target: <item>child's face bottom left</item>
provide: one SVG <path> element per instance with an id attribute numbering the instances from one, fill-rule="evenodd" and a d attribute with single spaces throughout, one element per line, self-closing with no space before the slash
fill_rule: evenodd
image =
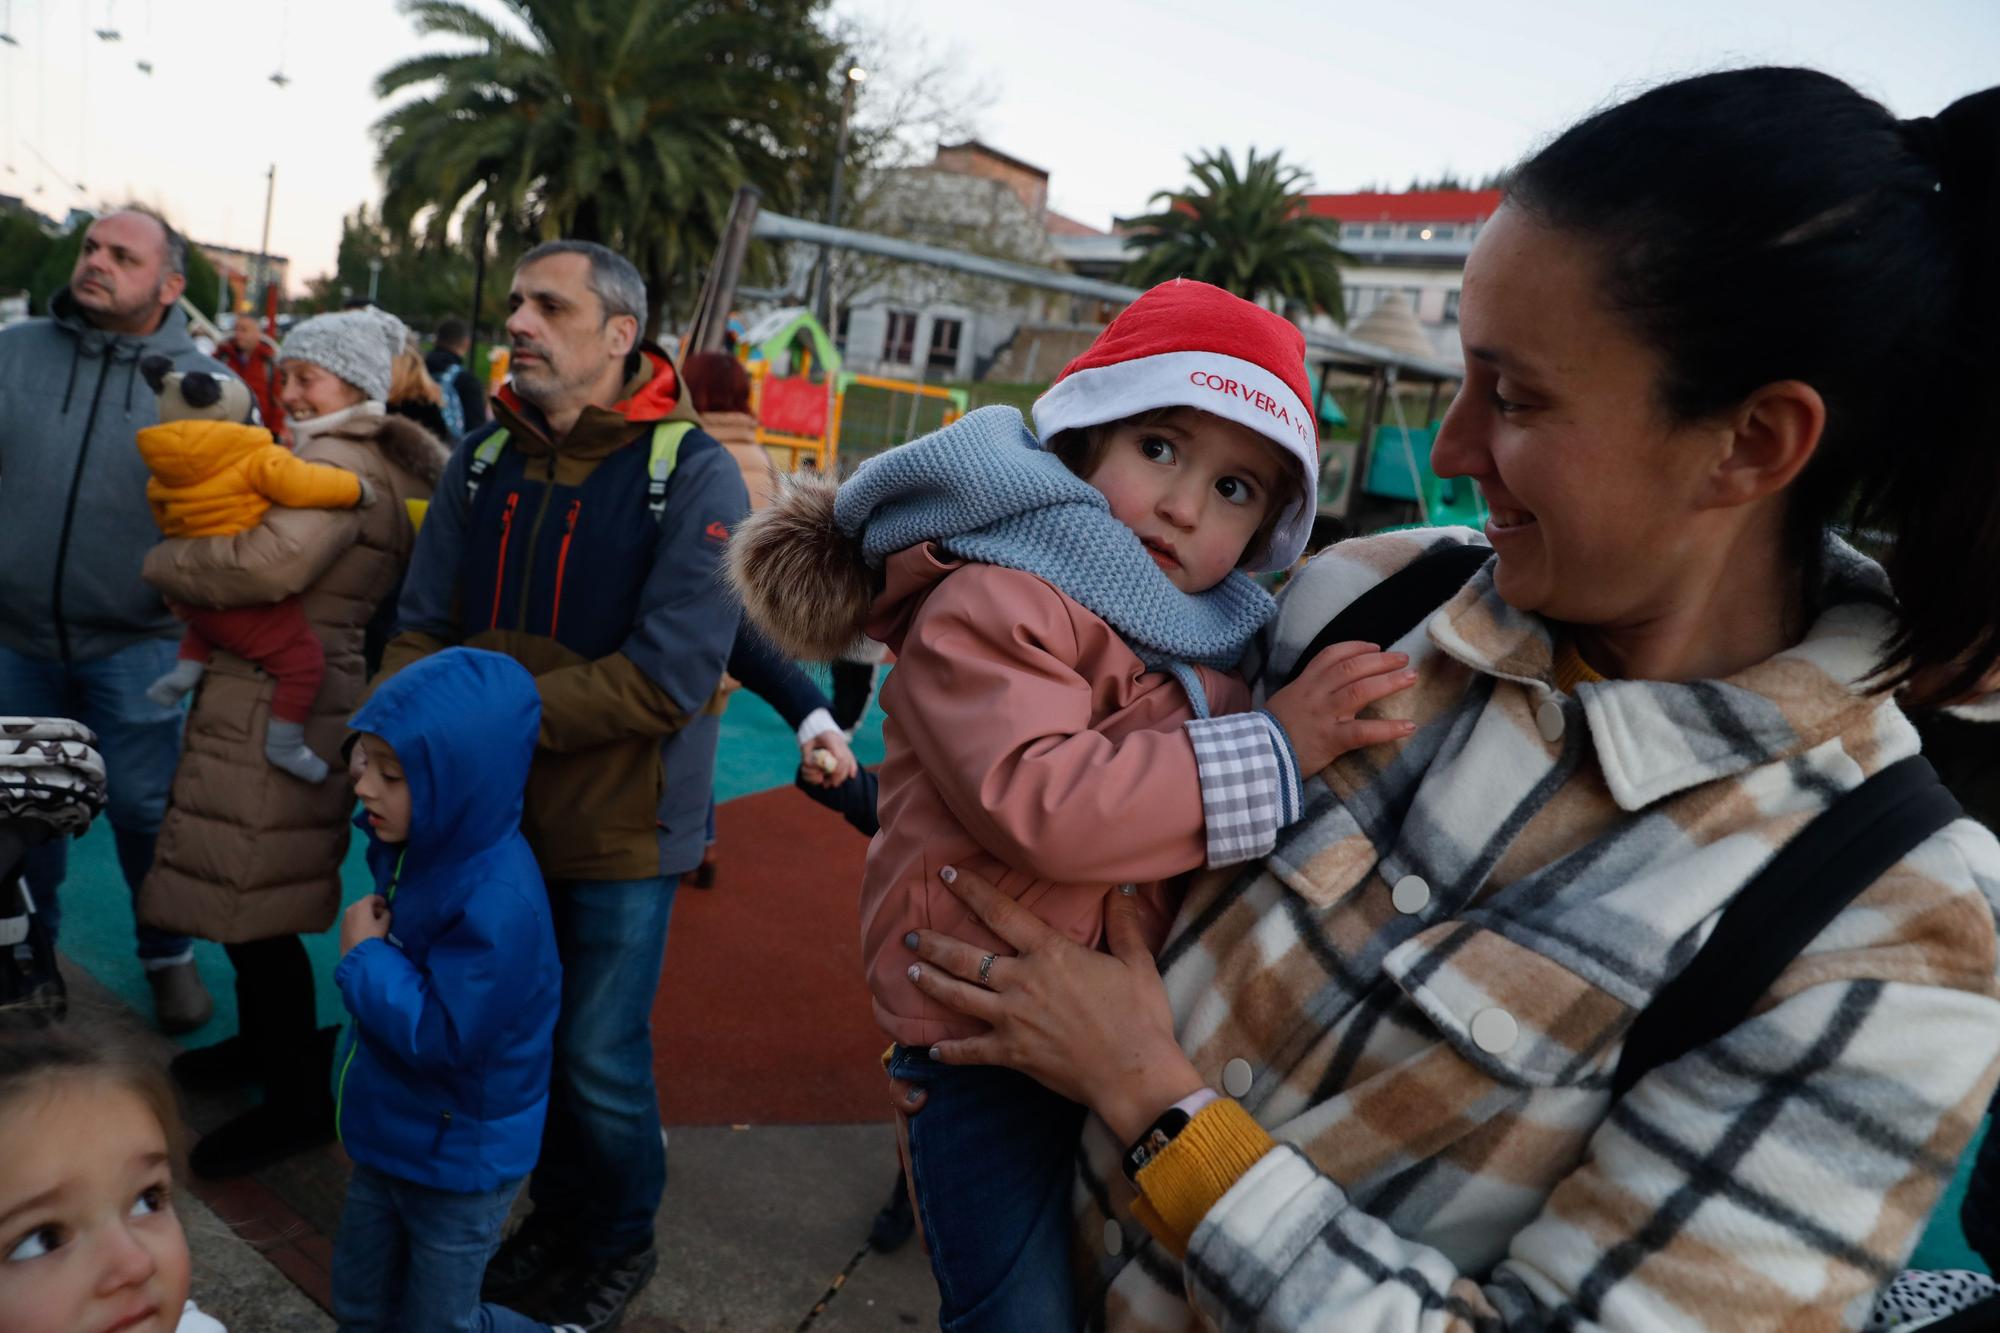
<path id="1" fill-rule="evenodd" d="M 22 1095 L 0 1112 L 0 1306 L 8 1333 L 147 1333 L 175 1329 L 187 1298 L 191 1267 L 185 1237 L 171 1200 L 172 1181 L 165 1134 L 153 1110 L 133 1092 L 112 1080 L 83 1074 L 62 1077 Z"/>

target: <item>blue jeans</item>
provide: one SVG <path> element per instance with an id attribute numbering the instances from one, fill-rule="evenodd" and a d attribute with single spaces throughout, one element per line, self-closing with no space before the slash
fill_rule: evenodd
<path id="1" fill-rule="evenodd" d="M 520 1182 L 517 1178 L 486 1194 L 447 1192 L 400 1180 L 357 1163 L 350 1178 L 332 1261 L 332 1302 L 340 1333 L 547 1333 L 547 1326 L 505 1308 L 481 1303 L 479 1293 L 486 1265 L 496 1248 Z"/>
<path id="2" fill-rule="evenodd" d="M 1071 1250 L 1071 1184 L 1084 1110 L 1016 1071 L 990 1066 L 946 1066 L 931 1060 L 923 1050 L 897 1045 L 888 1073 L 929 1091 L 924 1108 L 907 1122 L 911 1181 L 941 1299 L 939 1322 L 945 1333 L 1008 1333 L 1012 1330 L 1075 1330 Z"/>
<path id="3" fill-rule="evenodd" d="M 666 1179 L 665 1149 L 653 1065 L 651 1012 L 661 973 L 676 877 L 625 881 L 561 881 L 549 885 L 552 913 L 562 970 L 562 1007 L 555 1031 L 549 1107 L 539 1161 L 528 1186 L 537 1219 L 576 1243 L 579 1258 L 592 1263 L 609 1261 L 650 1245 Z"/>
<path id="4" fill-rule="evenodd" d="M 153 862 L 155 845 L 180 753 L 183 716 L 180 708 L 164 708 L 145 698 L 144 689 L 176 663 L 177 642 L 164 639 L 143 641 L 102 658 L 65 664 L 60 659 L 32 657 L 0 647 L 0 714 L 78 719 L 96 732 L 107 769 L 108 811 L 120 867 L 130 890 L 135 896 Z M 25 865 L 26 880 L 53 934 L 60 925 L 58 890 L 66 874 L 68 842 L 59 838 L 30 851 Z M 167 965 L 192 958 L 189 939 L 137 924 L 137 956 L 152 966 Z"/>

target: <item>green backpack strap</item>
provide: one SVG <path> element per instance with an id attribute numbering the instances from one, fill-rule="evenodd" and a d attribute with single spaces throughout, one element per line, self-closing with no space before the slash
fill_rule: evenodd
<path id="1" fill-rule="evenodd" d="M 685 438 L 695 427 L 695 423 L 684 421 L 666 421 L 655 426 L 651 441 L 648 469 L 648 509 L 657 524 L 662 518 L 665 507 L 668 482 L 677 464 L 680 447 Z"/>
<path id="2" fill-rule="evenodd" d="M 468 466 L 466 477 L 466 501 L 470 504 L 485 476 L 492 468 L 508 442 L 509 432 L 504 427 L 498 429 L 481 441 L 475 449 Z"/>
<path id="3" fill-rule="evenodd" d="M 649 511 L 657 524 L 664 514 L 668 483 L 677 464 L 679 451 L 686 436 L 696 427 L 686 420 L 657 423 L 652 434 L 649 451 L 647 496 Z M 466 478 L 467 502 L 471 502 L 486 474 L 490 471 L 508 442 L 508 431 L 502 427 L 479 443 L 469 463 Z"/>

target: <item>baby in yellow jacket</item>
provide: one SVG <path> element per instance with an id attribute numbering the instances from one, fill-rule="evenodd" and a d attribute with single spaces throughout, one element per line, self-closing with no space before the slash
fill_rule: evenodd
<path id="1" fill-rule="evenodd" d="M 269 431 L 249 424 L 251 393 L 237 380 L 199 372 L 175 373 L 166 357 L 148 356 L 140 368 L 158 397 L 160 424 L 137 431 L 137 446 L 152 475 L 147 491 L 157 524 L 168 538 L 236 535 L 257 525 L 273 504 L 294 508 L 352 508 L 373 501 L 364 480 L 342 468 L 303 461 L 275 442 Z M 325 780 L 329 766 L 305 745 L 304 726 L 325 674 L 324 651 L 295 596 L 272 605 L 214 610 L 175 605 L 171 608 L 188 623 L 175 667 L 147 688 L 148 698 L 171 708 L 198 683 L 215 646 L 257 664 L 276 680 L 264 748 L 267 759 L 278 768 L 312 784 Z"/>

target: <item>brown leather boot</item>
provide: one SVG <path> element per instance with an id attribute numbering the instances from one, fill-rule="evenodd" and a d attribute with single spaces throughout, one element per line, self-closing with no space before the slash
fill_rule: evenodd
<path id="1" fill-rule="evenodd" d="M 193 960 L 163 968 L 148 969 L 145 974 L 152 990 L 157 1021 L 161 1029 L 168 1034 L 179 1034 L 197 1029 L 207 1022 L 213 1011 L 213 1003 Z"/>

